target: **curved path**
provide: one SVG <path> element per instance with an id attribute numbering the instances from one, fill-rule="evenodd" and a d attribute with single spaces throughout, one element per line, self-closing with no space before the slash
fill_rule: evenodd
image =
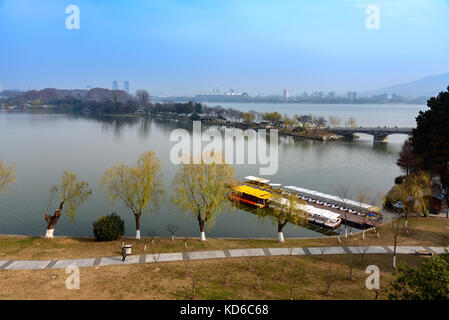
<path id="1" fill-rule="evenodd" d="M 188 260 L 200 260 L 247 257 L 274 256 L 284 256 L 293 255 L 297 256 L 308 255 L 320 255 L 357 254 L 393 254 L 393 246 L 346 246 L 344 247 L 308 247 L 286 248 L 269 248 L 247 249 L 240 249 L 209 251 L 153 254 L 143 255 L 129 255 L 123 263 L 121 256 L 65 260 L 0 260 L 0 270 L 28 270 L 59 269 L 71 266 L 85 267 L 123 265 L 145 263 L 164 262 L 172 262 Z M 444 247 L 397 246 L 397 254 L 415 254 L 416 251 L 431 251 L 435 254 L 440 254 L 449 249 Z"/>

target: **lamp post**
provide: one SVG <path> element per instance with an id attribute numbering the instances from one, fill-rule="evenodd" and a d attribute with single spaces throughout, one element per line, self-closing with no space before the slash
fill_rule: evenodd
<path id="1" fill-rule="evenodd" d="M 442 189 L 441 196 L 441 205 L 444 202 L 446 202 L 446 207 L 447 205 L 446 212 L 446 217 L 449 218 L 449 211 L 448 202 L 446 196 L 446 189 Z"/>

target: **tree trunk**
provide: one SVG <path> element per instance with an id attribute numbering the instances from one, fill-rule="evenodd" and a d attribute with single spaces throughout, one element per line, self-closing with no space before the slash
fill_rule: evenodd
<path id="1" fill-rule="evenodd" d="M 278 239 L 280 243 L 283 243 L 284 241 L 283 229 L 287 223 L 288 221 L 283 222 L 285 223 L 280 223 L 279 221 L 278 226 Z"/>
<path id="2" fill-rule="evenodd" d="M 198 220 L 201 234 L 201 241 L 206 241 L 205 230 L 205 221 L 199 217 L 198 216 Z"/>
<path id="3" fill-rule="evenodd" d="M 399 231 L 400 219 L 400 215 L 398 218 L 397 225 L 394 237 L 394 244 L 393 261 L 393 269 L 396 269 L 396 254 L 398 241 Z"/>
<path id="4" fill-rule="evenodd" d="M 62 213 L 63 207 L 65 201 L 62 201 L 60 204 L 59 208 L 56 210 L 53 216 L 50 216 L 45 213 L 44 214 L 44 218 L 47 222 L 47 229 L 45 238 L 54 238 L 54 230 L 57 223 Z"/>
<path id="5" fill-rule="evenodd" d="M 345 211 L 345 238 L 348 238 L 347 225 L 347 214 Z"/>
<path id="6" fill-rule="evenodd" d="M 137 214 L 135 214 L 136 230 L 136 239 L 139 240 L 141 239 L 140 228 L 140 219 L 141 213 Z"/>

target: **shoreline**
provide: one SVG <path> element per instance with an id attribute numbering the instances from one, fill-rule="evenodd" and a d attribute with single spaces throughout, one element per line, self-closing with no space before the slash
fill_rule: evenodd
<path id="1" fill-rule="evenodd" d="M 11 112 L 28 113 L 26 114 L 43 113 L 64 114 L 76 116 L 93 117 L 99 116 L 102 117 L 141 117 L 159 120 L 178 121 L 192 122 L 195 121 L 187 117 L 168 117 L 160 115 L 148 114 L 103 114 L 99 115 L 91 114 L 81 114 L 70 112 L 65 112 L 62 110 L 57 110 L 53 108 L 41 108 L 33 110 L 23 109 L 10 109 L 2 108 L 2 111 Z M 310 134 L 305 133 L 305 131 L 297 132 L 283 128 L 270 128 L 273 129 L 277 129 L 280 136 L 294 137 L 318 141 L 341 141 L 342 137 L 322 129 L 310 129 Z M 258 130 L 259 129 L 269 129 L 261 125 L 228 121 L 204 120 L 200 119 L 201 123 L 207 125 L 212 125 L 238 128 L 243 130 L 250 129 Z"/>
<path id="2" fill-rule="evenodd" d="M 255 240 L 258 241 L 269 241 L 274 240 L 278 241 L 277 237 L 275 236 L 271 238 L 269 237 L 260 237 L 254 238 L 248 237 L 244 238 L 234 237 L 208 237 L 208 239 L 221 240 L 235 240 L 242 241 L 246 240 L 251 241 Z M 340 235 L 335 235 L 311 237 L 289 237 L 285 236 L 286 240 L 316 240 L 320 239 L 343 238 L 344 234 Z M 27 238 L 42 239 L 46 239 L 44 235 L 40 236 L 25 235 L 11 234 L 0 234 L 0 238 L 4 237 L 7 238 Z M 66 236 L 62 235 L 60 236 L 54 236 L 54 239 L 86 239 L 95 240 L 95 236 Z M 162 239 L 172 240 L 171 236 L 156 236 L 154 237 L 142 237 L 141 240 L 150 239 L 157 239 L 164 240 Z M 174 239 L 177 240 L 182 240 L 186 239 L 193 240 L 200 239 L 200 237 L 185 237 L 175 236 Z M 356 229 L 358 230 L 351 233 L 354 235 L 363 233 L 363 230 Z M 131 239 L 136 240 L 134 236 L 125 236 L 120 239 Z M 377 227 L 371 227 L 366 229 L 365 228 L 365 233 L 371 231 Z"/>

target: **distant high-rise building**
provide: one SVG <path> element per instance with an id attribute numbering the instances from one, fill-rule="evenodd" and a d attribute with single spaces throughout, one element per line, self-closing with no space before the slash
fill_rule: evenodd
<path id="1" fill-rule="evenodd" d="M 289 98 L 289 93 L 286 88 L 285 90 L 284 88 L 283 93 L 284 102 L 285 100 L 286 102 Z"/>
<path id="2" fill-rule="evenodd" d="M 0 82 L 0 93 L 3 91 L 2 82 Z"/>
<path id="3" fill-rule="evenodd" d="M 346 95 L 347 95 L 347 99 L 351 101 L 352 101 L 356 100 L 357 94 L 357 92 L 348 91 Z"/>
<path id="4" fill-rule="evenodd" d="M 118 90 L 118 81 L 114 80 L 112 83 L 112 90 Z"/>
<path id="5" fill-rule="evenodd" d="M 129 82 L 129 81 L 124 81 L 124 91 L 128 93 L 128 95 L 130 91 Z"/>

